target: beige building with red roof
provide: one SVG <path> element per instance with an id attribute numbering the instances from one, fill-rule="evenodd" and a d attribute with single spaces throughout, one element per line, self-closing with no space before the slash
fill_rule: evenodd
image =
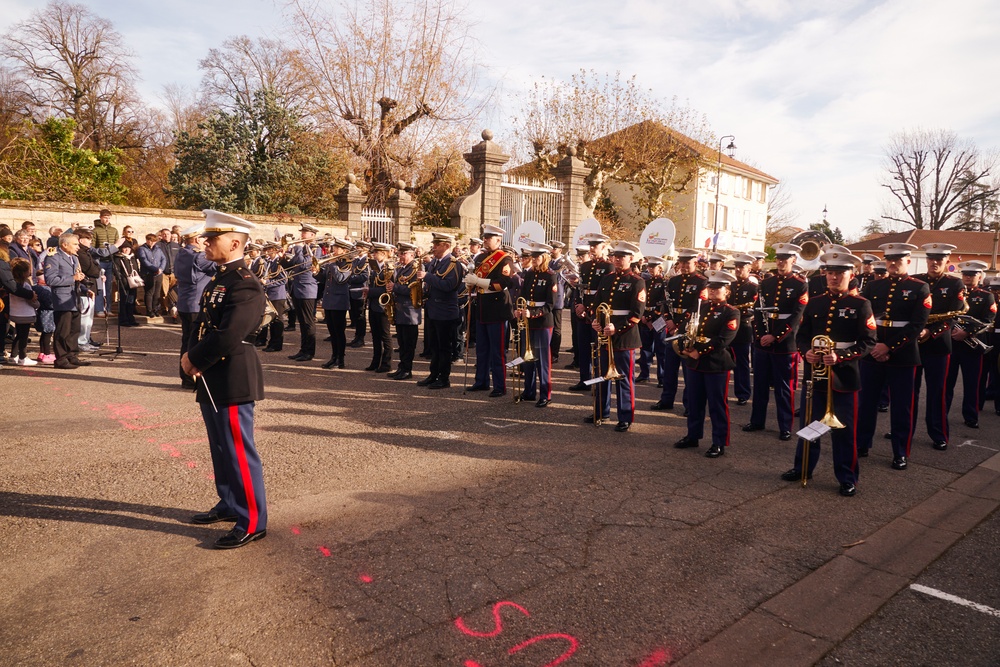
<path id="1" fill-rule="evenodd" d="M 878 236 L 854 243 L 847 246 L 856 256 L 866 253 L 882 256 L 879 246 L 888 243 L 908 243 L 919 247 L 931 243 L 944 243 L 956 246 L 947 270 L 956 271 L 958 262 L 973 260 L 983 261 L 991 267 L 991 273 L 996 271 L 997 234 L 991 232 L 982 232 L 951 230 L 925 230 L 916 229 L 907 231 Z M 909 273 L 923 272 L 925 255 L 922 251 L 917 251 L 912 254 L 914 264 Z"/>

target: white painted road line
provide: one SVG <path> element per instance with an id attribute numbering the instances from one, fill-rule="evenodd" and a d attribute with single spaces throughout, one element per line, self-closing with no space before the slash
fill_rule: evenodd
<path id="1" fill-rule="evenodd" d="M 1000 618 L 1000 610 L 974 602 L 931 588 L 916 584 L 911 584 L 910 589 L 957 604 L 968 607 L 981 612 L 987 614 Z"/>
<path id="2" fill-rule="evenodd" d="M 972 446 L 974 447 L 986 449 L 992 451 L 1000 451 L 996 448 L 988 447 L 982 445 L 978 445 L 976 440 L 967 440 L 958 445 L 958 447 Z"/>

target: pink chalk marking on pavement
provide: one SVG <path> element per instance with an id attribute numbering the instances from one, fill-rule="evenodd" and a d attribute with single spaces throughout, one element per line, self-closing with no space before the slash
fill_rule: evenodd
<path id="1" fill-rule="evenodd" d="M 190 460 L 186 462 L 187 467 L 191 469 L 193 469 L 197 467 L 197 462 Z"/>
<path id="2" fill-rule="evenodd" d="M 80 405 L 88 405 L 88 401 L 80 401 Z"/>
<path id="3" fill-rule="evenodd" d="M 659 648 L 648 656 L 638 667 L 661 667 L 667 664 L 671 661 L 671 654 L 666 648 Z"/>
<path id="4" fill-rule="evenodd" d="M 323 557 L 330 557 L 331 553 L 329 549 L 327 547 L 320 545 L 321 546 L 317 546 L 318 551 L 322 554 Z"/>
<path id="5" fill-rule="evenodd" d="M 493 630 L 485 633 L 475 631 L 468 628 L 461 617 L 457 618 L 454 623 L 457 629 L 466 635 L 478 638 L 490 638 L 498 636 L 502 631 L 502 623 L 500 615 L 500 610 L 504 607 L 511 607 L 516 609 L 529 618 L 531 614 L 523 607 L 511 601 L 502 601 L 497 603 L 493 606 L 492 613 L 495 626 Z"/>
<path id="6" fill-rule="evenodd" d="M 512 655 L 529 646 L 537 642 L 555 639 L 568 641 L 571 645 L 564 653 L 554 660 L 544 665 L 544 667 L 554 667 L 568 659 L 575 653 L 579 645 L 578 639 L 570 635 L 562 633 L 553 633 L 533 637 L 508 650 L 508 655 Z"/>
<path id="7" fill-rule="evenodd" d="M 291 529 L 292 534 L 296 535 L 300 535 L 301 531 L 299 527 L 297 526 L 292 526 Z"/>
<path id="8" fill-rule="evenodd" d="M 363 573 L 359 575 L 359 580 L 363 583 L 367 583 L 365 584 L 371 583 L 373 582 L 373 578 L 369 575 L 365 573 Z"/>
<path id="9" fill-rule="evenodd" d="M 466 660 L 464 664 L 464 667 L 482 667 L 480 664 L 474 661 L 470 660 Z"/>

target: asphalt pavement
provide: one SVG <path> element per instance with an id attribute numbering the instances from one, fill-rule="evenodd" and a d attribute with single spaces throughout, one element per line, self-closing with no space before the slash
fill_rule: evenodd
<path id="1" fill-rule="evenodd" d="M 413 381 L 397 382 L 366 371 L 372 348 L 349 349 L 346 370 L 322 370 L 328 343 L 312 363 L 291 362 L 298 334 L 287 334 L 284 353 L 264 353 L 267 399 L 257 404 L 256 437 L 264 464 L 269 513 L 268 537 L 231 553 L 210 548 L 227 526 L 192 526 L 189 517 L 215 504 L 207 440 L 192 393 L 181 390 L 176 368 L 179 326 L 153 325 L 127 331 L 122 349 L 148 356 L 89 356 L 95 364 L 71 372 L 39 367 L 0 369 L 0 386 L 6 399 L 0 467 L 0 663 L 15 665 L 371 665 L 483 667 L 566 665 L 613 667 L 720 664 L 993 665 L 1000 663 L 997 616 L 913 589 L 914 584 L 998 610 L 996 506 L 1000 503 L 1000 418 L 985 412 L 978 431 L 952 421 L 952 447 L 939 453 L 919 428 L 908 471 L 891 470 L 888 442 L 879 440 L 862 468 L 856 497 L 839 497 L 828 447 L 808 488 L 778 478 L 791 465 L 795 442 L 779 442 L 771 408 L 767 431 L 742 433 L 751 406 L 730 405 L 732 440 L 725 457 L 705 459 L 706 446 L 678 451 L 670 445 L 686 433 L 681 411 L 648 411 L 660 394 L 654 383 L 638 385 L 636 423 L 627 434 L 582 423 L 591 410 L 589 396 L 566 390 L 579 376 L 557 364 L 552 406 L 462 392 L 462 363 L 454 366 L 451 389 L 433 391 L 415 386 L 428 367 L 419 359 Z"/>

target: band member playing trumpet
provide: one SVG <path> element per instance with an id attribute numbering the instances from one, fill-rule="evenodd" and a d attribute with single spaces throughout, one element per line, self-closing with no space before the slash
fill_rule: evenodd
<path id="1" fill-rule="evenodd" d="M 667 283 L 666 294 L 668 311 L 664 315 L 666 322 L 665 337 L 669 337 L 683 331 L 691 317 L 700 307 L 701 296 L 707 284 L 705 276 L 695 272 L 698 253 L 695 249 L 682 248 L 677 251 L 677 260 L 674 267 L 677 272 Z M 653 410 L 669 410 L 673 408 L 678 386 L 678 377 L 682 372 L 686 377 L 687 367 L 671 345 L 666 345 L 664 355 L 662 389 L 659 400 L 649 407 Z"/>
<path id="2" fill-rule="evenodd" d="M 850 293 L 850 282 L 861 266 L 861 259 L 850 254 L 838 251 L 822 254 L 820 258 L 826 279 L 826 291 L 811 300 L 806 307 L 796 338 L 796 346 L 809 365 L 812 388 L 812 411 L 803 402 L 801 425 L 805 425 L 806 412 L 815 420 L 829 409 L 843 426 L 830 428 L 834 473 L 840 485 L 840 495 L 853 496 L 856 491 L 859 469 L 856 443 L 855 416 L 858 410 L 858 393 L 861 387 L 859 361 L 876 346 L 876 324 L 870 301 Z M 781 475 L 785 481 L 802 480 L 802 469 L 805 464 L 807 478 L 811 478 L 820 456 L 820 440 L 810 441 L 807 461 L 803 463 L 803 442 L 800 438 L 796 448 L 794 467 Z"/>
<path id="3" fill-rule="evenodd" d="M 876 322 L 876 344 L 869 356 L 862 359 L 860 406 L 858 416 L 858 454 L 862 457 L 868 456 L 876 428 L 878 407 L 883 388 L 889 386 L 891 438 L 893 454 L 892 469 L 906 470 L 912 437 L 915 374 L 921 359 L 917 339 L 927 322 L 932 303 L 928 284 L 907 275 L 911 252 L 918 247 L 903 243 L 889 243 L 878 246 L 884 254 L 888 277 L 870 282 L 862 296 L 870 301 Z"/>
<path id="4" fill-rule="evenodd" d="M 266 296 L 277 313 L 265 329 L 266 346 L 263 351 L 268 352 L 281 351 L 283 346 L 283 337 L 284 329 L 283 318 L 286 308 L 287 287 L 279 261 L 280 247 L 278 243 L 270 242 L 264 245 L 264 277 L 262 281 Z"/>
<path id="5" fill-rule="evenodd" d="M 294 361 L 309 361 L 315 356 L 316 330 L 316 301 L 318 297 L 318 284 L 316 276 L 310 269 L 314 259 L 318 259 L 320 251 L 312 248 L 311 242 L 315 239 L 318 228 L 303 222 L 300 228 L 301 239 L 306 242 L 289 246 L 280 264 L 290 273 L 295 275 L 290 281 L 289 290 L 293 304 L 294 314 L 300 328 L 301 334 L 299 352 L 288 357 Z"/>
<path id="6" fill-rule="evenodd" d="M 385 286 L 392 295 L 394 316 L 399 345 L 399 365 L 396 372 L 388 375 L 389 379 L 404 380 L 412 378 L 412 368 L 422 316 L 422 304 L 413 302 L 414 285 L 419 283 L 420 262 L 414 260 L 416 245 L 400 241 L 397 246 L 398 263 L 395 269 L 391 281 Z"/>
<path id="7" fill-rule="evenodd" d="M 493 225 L 483 225 L 484 247 L 475 260 L 476 269 L 463 278 L 470 291 L 476 289 L 476 297 L 473 303 L 476 310 L 473 314 L 476 330 L 476 372 L 473 385 L 468 387 L 468 391 L 483 391 L 489 389 L 491 380 L 493 389 L 489 397 L 498 397 L 506 394 L 506 372 L 505 361 L 506 339 L 506 326 L 512 315 L 511 299 L 508 291 L 511 286 L 514 270 L 512 258 L 501 248 L 503 229 Z M 454 347 L 448 361 L 450 367 Z"/>
<path id="8" fill-rule="evenodd" d="M 949 359 L 952 352 L 951 328 L 953 320 L 951 315 L 965 312 L 968 308 L 965 298 L 965 288 L 960 277 L 946 273 L 946 265 L 955 246 L 941 243 L 931 243 L 920 246 L 927 254 L 927 272 L 914 277 L 929 284 L 932 305 L 927 325 L 919 336 L 920 362 L 916 375 L 913 419 L 915 432 L 922 378 L 926 376 L 927 388 L 925 414 L 927 432 L 936 450 L 946 450 L 949 432 L 945 397 Z"/>
<path id="9" fill-rule="evenodd" d="M 963 390 L 962 413 L 965 425 L 971 428 L 978 428 L 980 406 L 982 402 L 980 395 L 985 358 L 991 347 L 976 336 L 976 328 L 989 327 L 985 331 L 993 331 L 997 308 L 996 300 L 991 292 L 980 287 L 980 283 L 988 267 L 985 262 L 973 260 L 960 263 L 958 267 L 962 274 L 962 279 L 967 292 L 968 314 L 970 318 L 980 323 L 973 326 L 954 326 L 952 330 L 953 348 L 948 370 L 946 393 L 947 410 L 950 412 L 959 371 L 963 378 Z"/>
<path id="10" fill-rule="evenodd" d="M 639 329 L 641 342 L 641 347 L 638 357 L 639 373 L 634 382 L 639 383 L 648 381 L 654 357 L 656 358 L 656 375 L 658 384 L 662 384 L 664 345 L 663 341 L 665 337 L 663 330 L 657 331 L 653 325 L 659 317 L 664 316 L 663 307 L 666 284 L 662 272 L 662 259 L 658 257 L 651 257 L 647 259 L 646 270 L 640 275 L 646 283 L 648 303 Z"/>
<path id="11" fill-rule="evenodd" d="M 524 372 L 524 391 L 521 396 L 522 400 L 537 400 L 536 407 L 542 408 L 548 405 L 551 399 L 551 340 L 553 328 L 553 307 L 557 290 L 556 277 L 549 267 L 550 245 L 538 242 L 532 242 L 527 248 L 531 257 L 531 267 L 524 273 L 519 303 L 527 307 L 514 311 L 514 317 L 519 320 L 527 319 L 527 327 L 524 334 L 528 339 L 525 349 L 532 350 L 533 360 L 525 359 L 522 368 Z"/>
<path id="12" fill-rule="evenodd" d="M 464 265 L 450 252 L 455 239 L 452 235 L 434 232 L 432 243 L 432 258 L 418 274 L 418 279 L 424 280 L 427 311 L 427 334 L 431 357 L 429 376 L 416 384 L 432 389 L 450 388 L 450 376 L 455 339 L 461 322 L 458 295 L 465 277 Z"/>
<path id="13" fill-rule="evenodd" d="M 704 419 L 707 404 L 712 426 L 712 445 L 706 453 L 707 457 L 714 458 L 724 455 L 729 442 L 730 425 L 727 396 L 730 372 L 736 365 L 730 346 L 737 334 L 740 324 L 740 311 L 727 303 L 730 287 L 736 278 L 727 272 L 710 270 L 707 277 L 706 300 L 702 301 L 696 330 L 685 335 L 678 347 L 687 365 L 688 400 L 687 435 L 674 444 L 676 448 L 696 448 L 704 434 Z"/>
<path id="14" fill-rule="evenodd" d="M 347 313 L 350 307 L 350 299 L 348 279 L 351 274 L 351 263 L 345 258 L 331 260 L 325 263 L 321 275 L 324 285 L 322 302 L 325 320 L 331 339 L 332 354 L 330 359 L 321 366 L 326 370 L 335 366 L 340 369 L 345 368 L 346 336 L 346 323 Z M 353 248 L 353 244 L 345 239 L 335 239 L 330 253 L 335 257 L 344 255 Z"/>
<path id="15" fill-rule="evenodd" d="M 795 336 L 805 307 L 808 302 L 807 283 L 792 271 L 801 247 L 788 243 L 775 244 L 777 273 L 765 279 L 759 286 L 759 305 L 770 310 L 755 310 L 755 341 L 753 355 L 753 402 L 750 422 L 743 426 L 745 433 L 765 429 L 770 386 L 773 386 L 780 441 L 790 440 L 793 419 L 792 400 L 796 375 L 796 357 Z"/>
<path id="16" fill-rule="evenodd" d="M 615 380 L 618 422 L 614 431 L 623 432 L 628 431 L 634 419 L 634 353 L 641 345 L 638 326 L 644 312 L 647 298 L 645 282 L 632 268 L 633 258 L 639 254 L 638 245 L 624 241 L 617 241 L 612 250 L 613 273 L 604 276 L 595 296 L 595 317 L 592 324 L 594 332 L 610 339 L 613 354 L 610 359 L 606 349 L 597 355 L 601 366 L 594 369 L 595 377 L 613 375 L 616 369 L 619 377 Z M 602 421 L 610 417 L 610 382 L 602 382 L 597 385 L 597 399 Z M 598 308 L 605 304 L 610 305 L 610 319 L 605 323 L 597 315 Z M 585 418 L 586 423 L 594 423 L 594 415 Z"/>
<path id="17" fill-rule="evenodd" d="M 557 288 L 552 310 L 553 328 L 550 347 L 551 349 L 552 363 L 557 363 L 559 359 L 560 348 L 562 344 L 562 314 L 565 302 L 565 292 L 566 280 L 562 270 L 567 257 L 562 256 L 566 244 L 556 240 L 549 240 L 548 245 L 552 247 L 549 267 L 555 276 Z"/>

